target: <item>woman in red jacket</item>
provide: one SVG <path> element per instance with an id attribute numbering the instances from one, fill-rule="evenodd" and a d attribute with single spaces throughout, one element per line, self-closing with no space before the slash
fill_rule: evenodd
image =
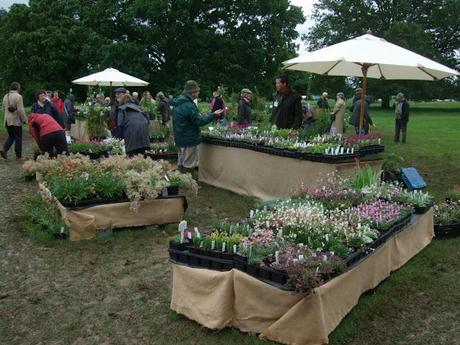
<path id="1" fill-rule="evenodd" d="M 31 113 L 28 118 L 29 131 L 30 133 L 37 143 L 42 153 L 46 152 L 52 157 L 58 154 L 67 153 L 68 150 L 66 138 L 64 130 L 54 118 L 47 114 L 43 114 Z"/>

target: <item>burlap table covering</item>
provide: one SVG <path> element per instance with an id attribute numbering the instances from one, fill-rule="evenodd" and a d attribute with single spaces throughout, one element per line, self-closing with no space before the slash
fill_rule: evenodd
<path id="1" fill-rule="evenodd" d="M 414 216 L 411 223 L 402 231 L 391 238 L 371 255 L 347 272 L 337 277 L 320 287 L 315 289 L 313 294 L 307 295 L 280 290 L 235 269 L 225 272 L 194 268 L 173 264 L 173 283 L 171 308 L 204 326 L 213 329 L 221 329 L 227 327 L 236 327 L 242 331 L 260 333 L 260 337 L 285 344 L 304 345 L 320 345 L 328 343 L 328 336 L 357 303 L 362 293 L 375 287 L 395 270 L 402 266 L 431 242 L 434 235 L 433 228 L 433 212 L 431 210 L 421 216 Z"/>
<path id="2" fill-rule="evenodd" d="M 335 173 L 340 176 L 345 177 L 353 176 L 358 168 L 357 163 L 323 163 L 277 156 L 250 150 L 203 143 L 199 147 L 199 180 L 208 184 L 244 195 L 251 196 L 264 200 L 274 199 L 293 195 L 298 188 L 302 185 L 306 187 L 319 186 L 328 174 Z M 373 160 L 371 161 L 362 161 L 361 166 L 367 164 L 376 169 L 381 169 L 381 160 Z"/>
<path id="3" fill-rule="evenodd" d="M 119 228 L 152 225 L 159 225 L 179 222 L 183 219 L 187 204 L 185 196 L 177 196 L 157 199 L 148 201 L 141 201 L 137 213 L 130 209 L 130 203 L 126 202 L 106 204 L 102 204 L 78 209 L 70 209 L 63 206 L 59 201 L 55 199 L 58 208 L 62 218 L 67 226 L 69 226 L 69 240 L 74 241 L 95 238 L 97 230 L 110 228 L 114 229 Z M 39 188 L 49 193 L 47 189 L 43 184 L 39 183 Z"/>

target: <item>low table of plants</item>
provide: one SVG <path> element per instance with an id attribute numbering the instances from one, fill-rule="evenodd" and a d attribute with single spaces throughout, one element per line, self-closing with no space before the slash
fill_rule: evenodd
<path id="1" fill-rule="evenodd" d="M 145 156 L 149 157 L 154 160 L 160 160 L 177 161 L 178 157 L 177 153 L 177 149 L 174 143 L 160 142 L 156 142 L 158 143 L 151 143 L 150 148 L 147 152 L 146 150 Z"/>
<path id="2" fill-rule="evenodd" d="M 172 308 L 210 328 L 236 327 L 246 331 L 261 333 L 262 337 L 288 344 L 293 343 L 318 344 L 311 340 L 321 338 L 326 343 L 328 334 L 337 324 L 327 322 L 329 312 L 344 317 L 357 301 L 362 292 L 373 287 L 429 243 L 433 235 L 432 197 L 428 193 L 407 191 L 397 184 L 380 182 L 377 174 L 369 180 L 369 171 L 360 171 L 357 177 L 350 179 L 331 179 L 323 186 L 316 188 L 308 188 L 293 197 L 260 203 L 256 209 L 251 211 L 248 218 L 236 223 L 221 222 L 208 231 L 200 231 L 195 228 L 181 228 L 178 236 L 170 241 L 170 258 L 174 265 L 174 278 Z M 305 331 L 295 329 L 302 319 L 291 324 L 283 321 L 290 312 L 301 318 L 301 314 L 291 310 L 292 305 L 287 305 L 284 312 L 266 322 L 256 321 L 258 312 L 245 310 L 244 302 L 261 311 L 266 307 L 268 316 L 279 304 L 278 298 L 285 299 L 287 304 L 292 303 L 292 298 L 300 304 L 305 300 L 320 298 L 323 286 L 337 294 L 340 289 L 350 289 L 350 294 L 344 293 L 342 298 L 351 298 L 341 310 L 324 310 L 316 305 L 311 307 L 317 313 L 316 319 L 325 319 L 326 335 L 314 330 L 318 323 L 308 327 L 308 319 L 302 320 L 307 330 L 315 334 L 303 334 L 305 342 L 290 338 L 290 334 Z M 206 298 L 206 287 L 199 284 L 202 278 L 203 284 L 210 283 L 219 288 L 227 279 L 233 294 L 228 294 L 235 306 L 232 312 L 209 308 Z M 263 305 L 257 306 L 249 298 L 265 294 L 271 295 L 276 302 L 274 307 L 262 296 Z M 283 329 L 269 330 L 279 322 L 283 325 Z M 363 280 L 354 282 L 350 277 L 355 275 Z M 343 287 L 333 281 L 344 281 Z M 249 281 L 244 275 L 253 277 Z M 193 301 L 194 309 L 188 301 Z M 223 320 L 220 324 L 214 320 Z M 250 317 L 255 318 L 251 324 Z"/>
<path id="3" fill-rule="evenodd" d="M 62 155 L 55 159 L 50 159 L 44 156 L 39 157 L 36 161 L 28 161 L 23 165 L 29 174 L 33 173 L 37 174 L 40 186 L 40 192 L 45 203 L 55 204 L 68 226 L 69 238 L 73 240 L 93 238 L 100 229 L 175 223 L 182 220 L 187 204 L 185 196 L 178 194 L 179 189 L 197 193 L 198 187 L 190 174 L 183 174 L 174 169 L 165 161 L 156 161 L 140 156 L 129 158 L 118 156 L 113 156 L 96 161 L 92 160 L 87 156 L 78 154 L 68 156 Z"/>
<path id="4" fill-rule="evenodd" d="M 325 135 L 308 138 L 301 137 L 297 131 L 287 130 L 260 131 L 256 128 L 236 129 L 215 128 L 203 132 L 203 143 L 200 147 L 200 162 L 199 179 L 206 183 L 238 193 L 266 200 L 292 195 L 299 185 L 317 186 L 322 178 L 329 174 L 337 172 L 344 177 L 351 176 L 356 170 L 357 162 L 372 165 L 377 171 L 381 166 L 380 154 L 384 149 L 381 140 L 376 134 L 363 135 L 355 135 L 348 137 Z"/>

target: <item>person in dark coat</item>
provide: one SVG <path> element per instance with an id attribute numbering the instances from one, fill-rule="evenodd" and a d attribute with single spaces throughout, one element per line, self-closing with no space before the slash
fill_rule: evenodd
<path id="1" fill-rule="evenodd" d="M 247 126 L 251 124 L 251 117 L 252 113 L 250 104 L 252 95 L 252 91 L 246 88 L 245 88 L 241 90 L 241 96 L 238 105 L 237 121 L 239 125 L 243 125 Z"/>
<path id="2" fill-rule="evenodd" d="M 168 100 L 165 96 L 163 92 L 162 93 L 161 91 L 157 93 L 156 98 L 158 102 L 158 106 L 157 108 L 163 125 L 167 125 L 170 120 L 171 116 L 170 115 L 170 109 Z"/>
<path id="3" fill-rule="evenodd" d="M 362 88 L 358 88 L 360 87 L 356 88 L 354 92 L 354 96 L 352 100 L 352 103 L 349 109 L 351 113 L 352 112 L 353 112 L 356 101 L 360 99 L 362 92 Z"/>
<path id="4" fill-rule="evenodd" d="M 395 110 L 395 136 L 394 138 L 395 142 L 399 142 L 400 138 L 400 132 L 402 132 L 402 143 L 406 143 L 407 129 L 407 124 L 409 120 L 409 112 L 410 106 L 405 97 L 403 93 L 398 93 L 396 97 Z"/>
<path id="5" fill-rule="evenodd" d="M 131 96 L 126 93 L 119 101 L 117 120 L 117 127 L 120 131 L 125 142 L 125 146 L 127 155 L 131 156 L 139 154 L 144 154 L 146 150 L 148 150 L 150 146 L 149 127 L 150 121 L 148 115 L 144 113 L 141 107 L 135 104 Z"/>
<path id="6" fill-rule="evenodd" d="M 121 129 L 118 125 L 118 117 L 120 101 L 122 100 L 127 93 L 127 89 L 123 87 L 120 87 L 114 90 L 115 99 L 114 102 L 111 107 L 111 112 L 108 124 L 108 127 L 111 131 L 112 136 L 116 138 L 121 139 L 123 138 L 122 134 Z"/>
<path id="7" fill-rule="evenodd" d="M 64 106 L 65 124 L 65 128 L 68 132 L 71 128 L 71 124 L 75 124 L 75 110 L 73 102 L 75 97 L 71 94 L 69 94 L 66 98 L 64 102 Z"/>
<path id="8" fill-rule="evenodd" d="M 369 111 L 369 106 L 368 101 L 364 102 L 364 113 L 363 126 L 360 132 L 360 116 L 361 100 L 361 96 L 358 96 L 357 101 L 356 99 L 352 115 L 350 119 L 349 123 L 355 127 L 356 134 L 368 134 L 369 130 L 369 125 L 374 126 L 374 124 L 370 116 Z"/>
<path id="9" fill-rule="evenodd" d="M 294 92 L 292 90 L 288 82 L 287 76 L 282 76 L 277 78 L 275 84 L 277 92 L 274 96 L 274 100 L 272 110 L 272 115 L 271 122 L 281 129 L 287 129 L 291 128 L 296 129 L 300 128 L 303 120 L 303 116 L 301 102 L 301 96 Z"/>
<path id="10" fill-rule="evenodd" d="M 317 103 L 319 109 L 326 113 L 326 112 L 330 112 L 329 111 L 328 94 L 327 92 L 323 92 L 320 98 Z"/>
<path id="11" fill-rule="evenodd" d="M 172 101 L 173 111 L 173 126 L 175 143 L 178 148 L 178 166 L 187 169 L 193 169 L 198 167 L 198 146 L 202 141 L 200 127 L 212 122 L 215 118 L 219 118 L 223 112 L 221 109 L 203 116 L 199 112 L 197 106 L 194 101 L 198 98 L 200 89 L 196 81 L 189 80 L 185 83 L 183 93 Z"/>
<path id="12" fill-rule="evenodd" d="M 37 102 L 33 103 L 31 110 L 32 113 L 41 114 L 47 114 L 54 118 L 59 125 L 64 129 L 65 128 L 64 119 L 57 109 L 55 105 L 48 100 L 46 92 L 43 90 L 38 90 L 35 95 Z"/>
<path id="13" fill-rule="evenodd" d="M 67 143 L 65 133 L 61 126 L 54 118 L 47 114 L 30 113 L 28 120 L 29 132 L 36 142 L 43 154 L 44 153 L 48 153 L 52 158 L 57 154 L 67 153 L 68 151 Z"/>

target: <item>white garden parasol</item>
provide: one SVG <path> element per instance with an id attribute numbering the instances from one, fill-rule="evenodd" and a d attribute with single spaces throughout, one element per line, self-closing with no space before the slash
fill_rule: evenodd
<path id="1" fill-rule="evenodd" d="M 372 78 L 392 80 L 439 80 L 446 77 L 457 76 L 459 72 L 420 55 L 391 43 L 382 38 L 377 37 L 369 33 L 364 35 L 308 53 L 284 62 L 284 68 L 331 76 L 354 76 L 363 78 L 361 99 L 365 99 L 367 78 Z M 364 109 L 363 103 L 361 103 L 360 116 L 360 129 L 363 125 Z"/>
<path id="2" fill-rule="evenodd" d="M 99 86 L 108 86 L 112 89 L 112 86 L 146 86 L 150 84 L 142 80 L 119 71 L 113 68 L 108 68 L 103 71 L 86 76 L 72 81 L 72 83 L 80 85 Z"/>

